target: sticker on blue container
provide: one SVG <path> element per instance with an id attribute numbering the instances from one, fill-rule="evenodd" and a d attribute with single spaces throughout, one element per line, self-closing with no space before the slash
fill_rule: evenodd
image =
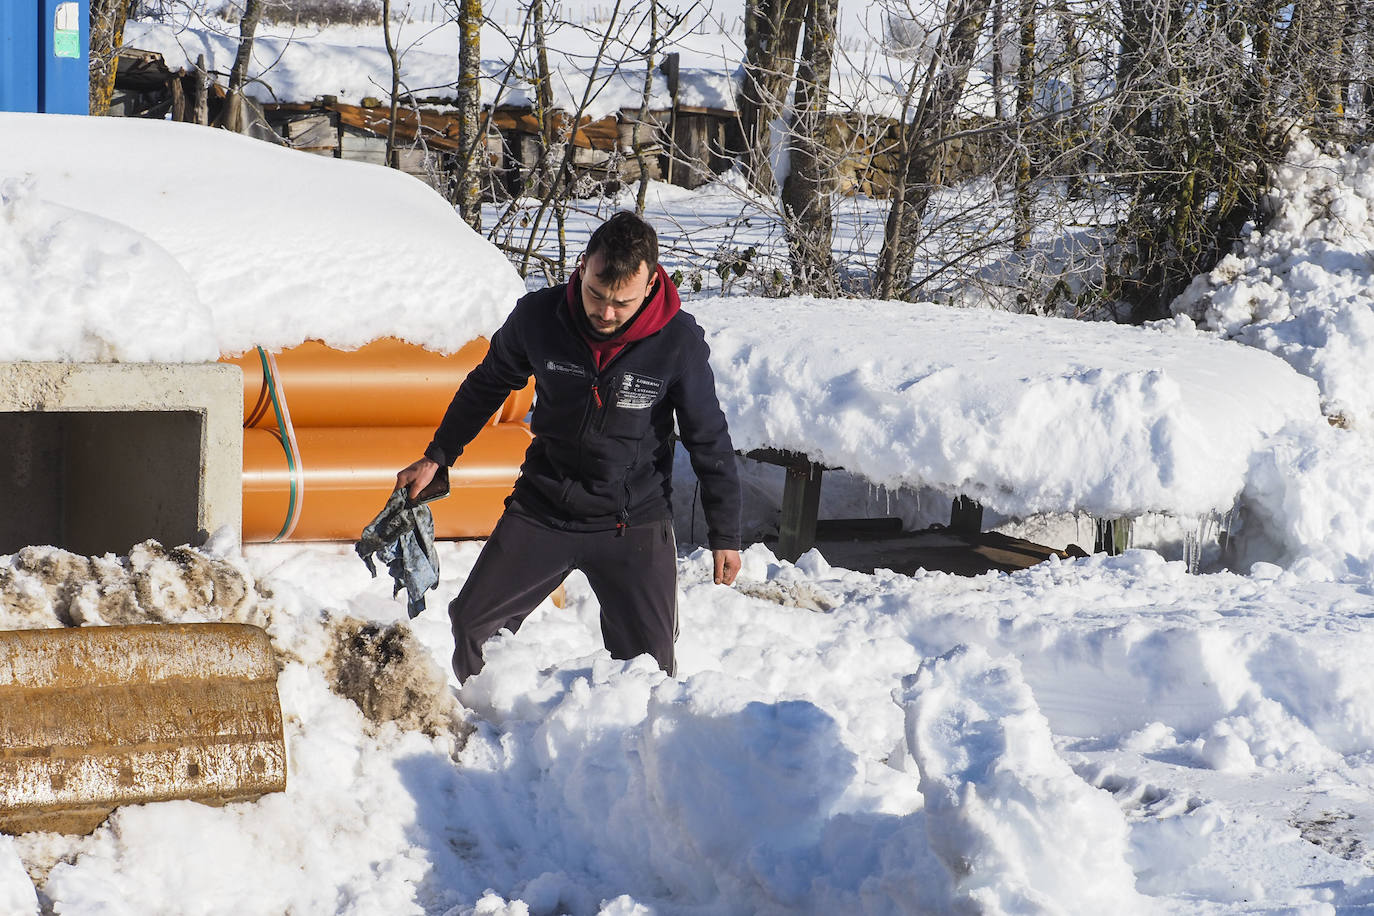
<path id="1" fill-rule="evenodd" d="M 53 52 L 55 57 L 64 58 L 80 58 L 80 34 L 80 6 L 79 2 L 64 2 L 57 5 L 54 18 Z"/>

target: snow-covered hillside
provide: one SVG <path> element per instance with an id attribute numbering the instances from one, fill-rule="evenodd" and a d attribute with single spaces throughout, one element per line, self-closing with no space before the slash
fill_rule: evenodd
<path id="1" fill-rule="evenodd" d="M 580 573 L 569 578 L 565 608 L 546 602 L 517 633 L 496 638 L 483 673 L 454 690 L 445 602 L 467 578 L 479 544 L 441 544 L 442 584 L 415 621 L 345 545 L 228 546 L 172 555 L 152 545 L 92 561 L 37 544 L 0 561 L 0 626 L 26 627 L 152 619 L 237 619 L 265 624 L 279 655 L 289 758 L 288 792 L 218 809 L 178 802 L 122 809 L 91 837 L 0 837 L 0 912 L 20 914 L 544 914 L 1335 913 L 1374 907 L 1374 557 L 1374 476 L 1365 432 L 1329 426 L 1301 366 L 1182 326 L 1135 330 L 879 303 L 716 299 L 694 304 L 710 334 L 721 394 L 743 444 L 774 440 L 870 473 L 876 483 L 979 483 L 1006 508 L 1065 508 L 1094 494 L 1165 494 L 1199 510 L 1238 500 L 1252 562 L 1200 576 L 1148 549 L 978 577 L 850 573 L 813 551 L 791 565 L 753 544 L 736 588 L 710 584 L 708 552 L 686 545 L 680 558 L 680 677 L 669 680 L 647 659 L 614 663 L 600 647 L 597 602 Z M 446 349 L 498 321 L 521 287 L 504 264 L 423 186 L 381 168 L 310 159 L 214 131 L 0 114 L 0 134 L 65 139 L 46 157 L 0 148 L 0 305 L 9 357 L 197 360 L 239 342 L 281 344 L 316 335 L 347 343 L 390 332 Z M 120 164 L 144 161 L 178 143 L 198 181 L 143 184 Z M 655 198 L 690 226 L 694 195 L 674 191 Z M 376 250 L 412 219 L 427 235 Z M 205 584 L 238 581 L 232 602 Z M 387 638 L 389 666 L 367 650 Z"/>

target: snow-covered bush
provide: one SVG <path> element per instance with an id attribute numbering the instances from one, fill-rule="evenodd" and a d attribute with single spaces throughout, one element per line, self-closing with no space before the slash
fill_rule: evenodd
<path id="1" fill-rule="evenodd" d="M 1323 152 L 1305 138 L 1297 139 L 1268 196 L 1272 214 L 1266 225 L 1207 274 L 1197 277 L 1171 308 L 1226 336 L 1276 354 L 1319 383 L 1325 412 L 1343 426 L 1368 427 L 1374 424 L 1374 388 L 1366 383 L 1374 354 L 1374 145 L 1348 151 Z"/>

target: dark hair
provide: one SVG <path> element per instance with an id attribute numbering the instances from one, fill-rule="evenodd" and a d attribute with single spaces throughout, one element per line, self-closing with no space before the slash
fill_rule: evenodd
<path id="1" fill-rule="evenodd" d="M 620 211 L 609 218 L 591 234 L 585 253 L 586 259 L 600 252 L 604 263 L 598 279 L 613 286 L 633 276 L 643 262 L 652 274 L 658 263 L 658 248 L 656 232 L 648 223 L 630 211 Z"/>

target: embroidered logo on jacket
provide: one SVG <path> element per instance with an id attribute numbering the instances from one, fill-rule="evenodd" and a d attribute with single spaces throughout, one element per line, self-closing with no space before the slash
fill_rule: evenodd
<path id="1" fill-rule="evenodd" d="M 552 372 L 556 372 L 574 375 L 580 377 L 588 377 L 588 372 L 586 368 L 576 363 L 564 360 L 548 359 L 546 362 L 546 369 Z"/>
<path id="2" fill-rule="evenodd" d="M 618 407 L 635 410 L 648 408 L 652 406 L 662 389 L 664 382 L 660 379 L 635 373 L 626 372 L 621 376 L 615 402 Z"/>

